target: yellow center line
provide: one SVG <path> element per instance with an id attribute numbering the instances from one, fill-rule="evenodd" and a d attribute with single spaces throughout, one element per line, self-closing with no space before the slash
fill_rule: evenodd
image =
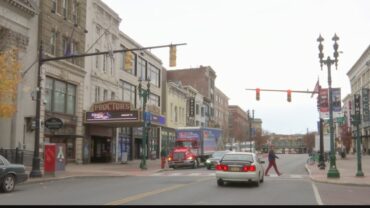
<path id="1" fill-rule="evenodd" d="M 179 184 L 172 186 L 164 188 L 138 194 L 124 198 L 114 201 L 110 202 L 104 205 L 122 205 L 132 201 L 138 200 L 143 198 L 161 193 L 166 192 L 177 189 L 197 183 L 201 182 L 202 181 L 211 180 L 208 178 L 204 179 L 201 179 L 191 183 L 187 184 Z"/>

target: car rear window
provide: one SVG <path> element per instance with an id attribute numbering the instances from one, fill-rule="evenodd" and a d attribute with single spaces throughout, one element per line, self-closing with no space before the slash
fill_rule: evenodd
<path id="1" fill-rule="evenodd" d="M 231 160 L 244 161 L 248 161 L 253 162 L 254 160 L 253 161 L 253 157 L 252 155 L 244 154 L 226 154 L 223 158 L 222 160 L 224 161 L 227 160 Z"/>

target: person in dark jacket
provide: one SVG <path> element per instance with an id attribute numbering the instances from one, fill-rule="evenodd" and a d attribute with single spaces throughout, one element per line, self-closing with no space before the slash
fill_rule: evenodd
<path id="1" fill-rule="evenodd" d="M 162 148 L 161 153 L 161 169 L 164 169 L 166 164 L 166 162 L 167 152 L 165 148 Z"/>
<path id="2" fill-rule="evenodd" d="M 280 176 L 281 174 L 278 170 L 276 164 L 276 159 L 275 161 L 276 157 L 278 160 L 279 158 L 275 153 L 272 148 L 269 150 L 268 157 L 269 163 L 267 168 L 265 172 L 265 176 L 268 176 L 268 172 L 271 167 L 273 166 L 274 168 L 276 173 Z"/>

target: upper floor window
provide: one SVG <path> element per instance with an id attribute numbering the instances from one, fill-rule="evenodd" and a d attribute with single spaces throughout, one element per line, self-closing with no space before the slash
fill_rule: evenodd
<path id="1" fill-rule="evenodd" d="M 76 111 L 76 85 L 70 84 L 66 82 L 47 77 L 46 79 L 45 92 L 45 96 L 47 101 L 46 108 L 47 111 L 63 113 L 74 115 Z"/>
<path id="2" fill-rule="evenodd" d="M 125 101 L 131 102 L 135 107 L 136 105 L 135 101 L 136 93 L 136 87 L 133 85 L 127 82 L 121 80 L 122 94 L 122 100 Z"/>
<path id="3" fill-rule="evenodd" d="M 56 13 L 57 9 L 57 0 L 52 0 L 51 3 L 51 11 L 52 13 Z"/>
<path id="4" fill-rule="evenodd" d="M 98 70 L 100 66 L 100 62 L 99 59 L 100 61 L 100 56 L 98 55 L 96 55 L 95 58 L 95 65 Z M 97 49 L 95 49 L 95 52 L 97 53 L 101 52 Z"/>
<path id="5" fill-rule="evenodd" d="M 77 26 L 78 25 L 79 15 L 77 0 L 72 0 L 72 20 L 75 26 Z"/>
<path id="6" fill-rule="evenodd" d="M 111 100 L 115 100 L 116 99 L 115 96 L 115 92 L 111 92 Z"/>
<path id="7" fill-rule="evenodd" d="M 137 72 L 138 78 L 140 78 L 142 80 L 146 80 L 145 71 L 146 73 L 146 61 L 140 57 L 138 57 L 137 60 Z"/>
<path id="8" fill-rule="evenodd" d="M 67 17 L 67 13 L 68 5 L 68 1 L 66 0 L 62 0 L 62 14 L 65 20 Z"/>
<path id="9" fill-rule="evenodd" d="M 158 87 L 160 86 L 160 77 L 159 72 L 160 70 L 154 66 L 150 64 L 148 64 L 148 77 L 150 80 L 151 84 L 152 84 Z"/>
<path id="10" fill-rule="evenodd" d="M 178 120 L 178 109 L 176 105 L 174 108 L 174 122 L 177 122 Z"/>
<path id="11" fill-rule="evenodd" d="M 103 101 L 109 100 L 108 99 L 108 90 L 104 89 L 103 96 Z"/>
<path id="12" fill-rule="evenodd" d="M 149 97 L 149 99 L 148 103 L 152 105 L 159 106 L 160 106 L 160 97 L 157 95 L 151 93 Z"/>
<path id="13" fill-rule="evenodd" d="M 56 46 L 57 36 L 57 32 L 54 30 L 52 30 L 50 40 L 50 52 L 52 55 L 56 55 Z"/>
<path id="14" fill-rule="evenodd" d="M 95 88 L 95 102 L 99 102 L 100 100 L 100 88 L 101 87 L 97 86 Z"/>

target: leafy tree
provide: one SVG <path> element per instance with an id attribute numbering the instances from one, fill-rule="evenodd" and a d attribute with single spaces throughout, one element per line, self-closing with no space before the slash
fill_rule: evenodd
<path id="1" fill-rule="evenodd" d="M 341 132 L 340 130 L 340 135 L 344 146 L 345 146 L 347 154 L 350 150 L 352 145 L 352 140 L 353 138 L 351 134 L 351 129 L 349 128 L 347 123 L 344 123 L 346 124 L 340 126 Z"/>
<path id="2" fill-rule="evenodd" d="M 307 133 L 307 134 L 303 136 L 303 141 L 306 146 L 306 147 L 308 151 L 312 151 L 315 145 L 315 132 L 310 132 L 312 133 Z"/>
<path id="3" fill-rule="evenodd" d="M 0 51 L 0 117 L 8 118 L 13 116 L 16 111 L 16 105 L 17 87 L 20 80 L 20 70 L 21 66 L 18 60 L 18 50 L 13 48 L 4 51 Z"/>

